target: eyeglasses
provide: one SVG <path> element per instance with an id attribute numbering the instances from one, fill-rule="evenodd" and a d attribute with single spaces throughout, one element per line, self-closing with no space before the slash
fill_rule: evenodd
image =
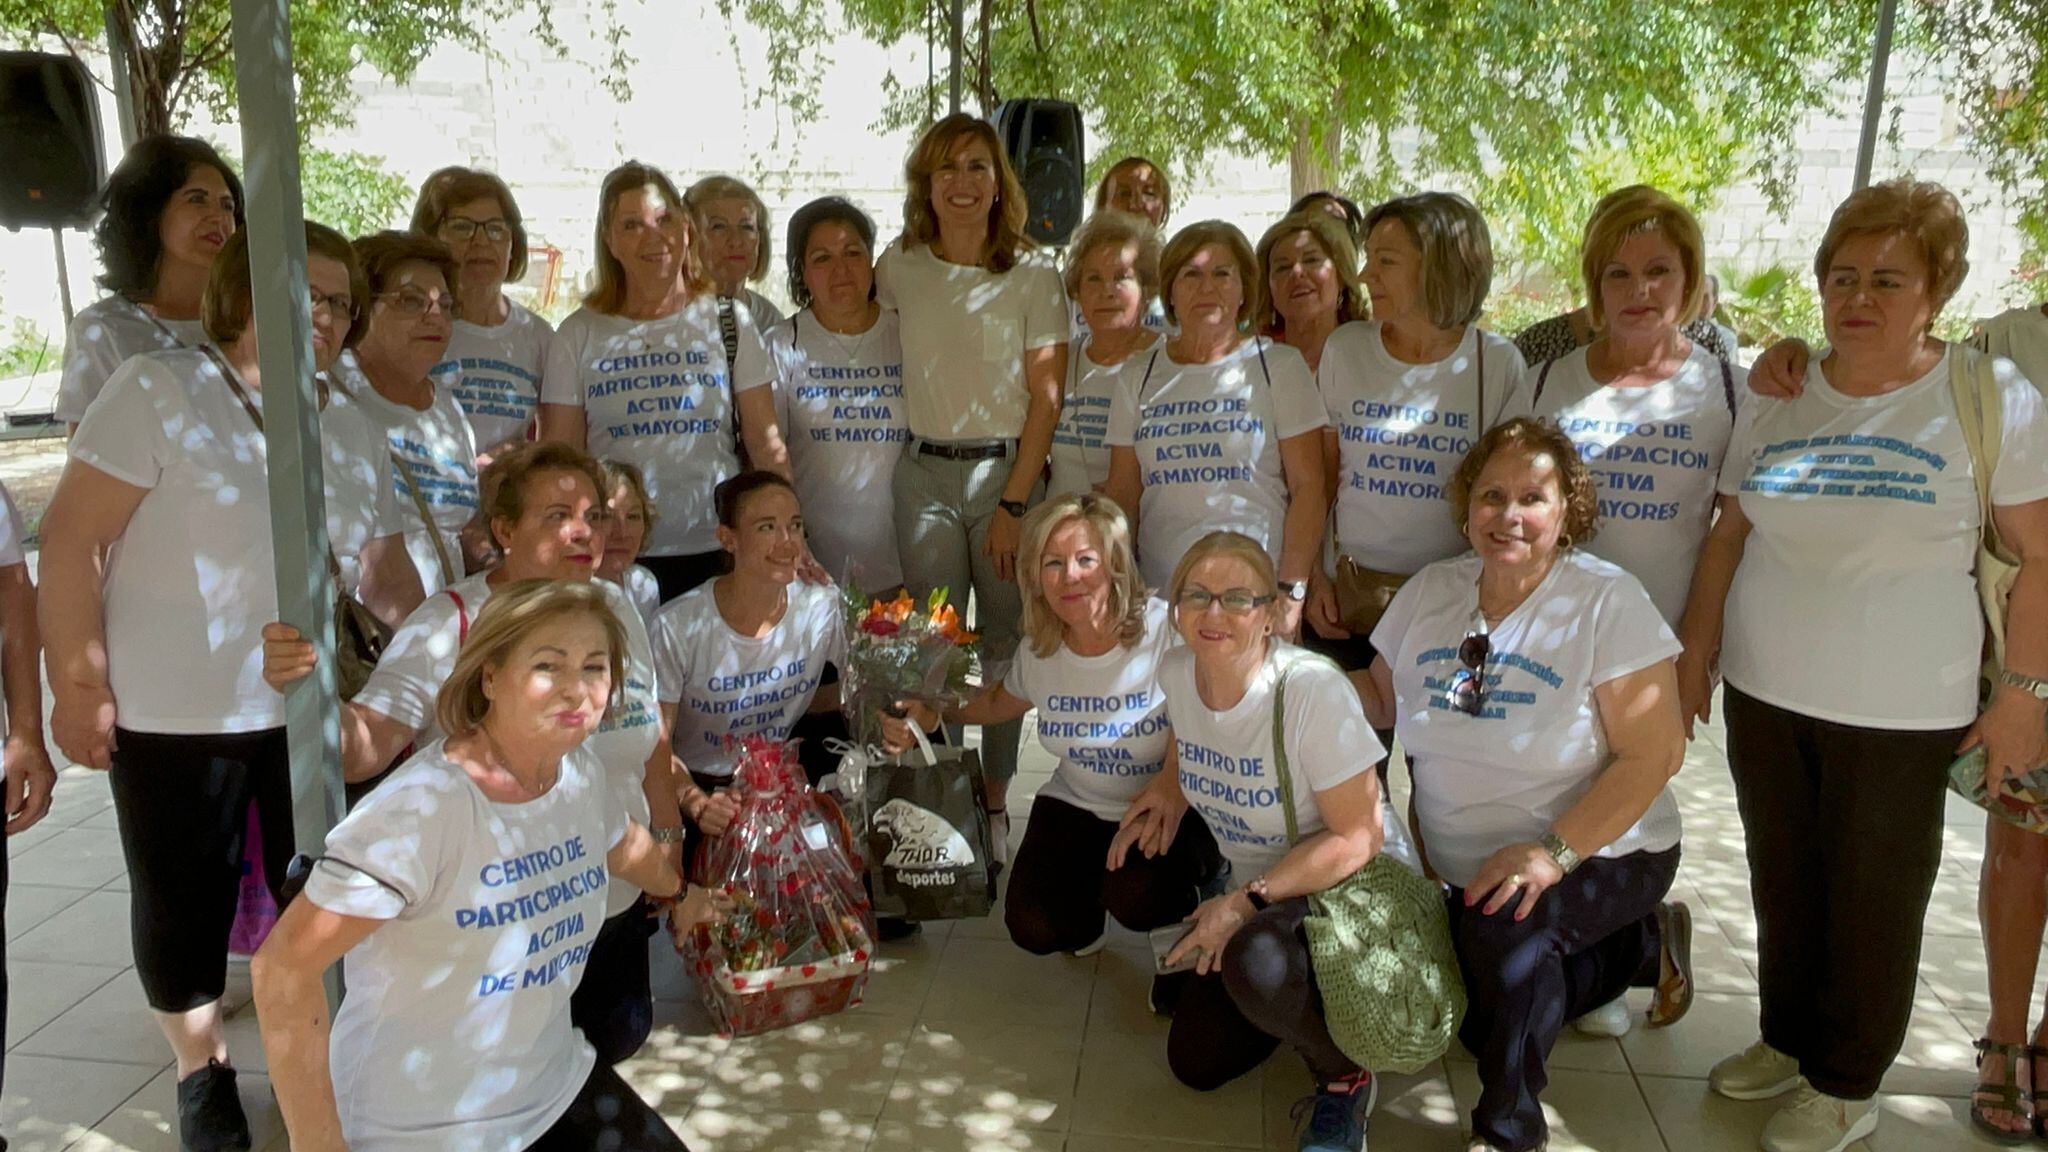
<path id="1" fill-rule="evenodd" d="M 1199 614 L 1207 611 L 1212 604 L 1220 604 L 1226 613 L 1237 616 L 1248 614 L 1257 608 L 1273 602 L 1277 597 L 1273 595 L 1259 595 L 1246 588 L 1231 588 L 1219 594 L 1198 588 L 1190 588 L 1182 591 L 1176 601 L 1177 605 L 1183 609 Z"/>
<path id="2" fill-rule="evenodd" d="M 1450 701 L 1455 710 L 1476 718 L 1483 714 L 1485 695 L 1484 667 L 1491 654 L 1490 636 L 1485 632 L 1476 630 L 1467 634 L 1459 646 L 1458 657 L 1463 666 L 1454 676 L 1449 688 Z"/>
<path id="3" fill-rule="evenodd" d="M 452 295 L 438 290 L 427 291 L 411 288 L 405 288 L 393 292 L 379 293 L 375 298 L 402 314 L 411 317 L 418 317 L 426 314 L 429 310 L 437 308 L 444 314 L 452 313 L 454 302 Z"/>
<path id="4" fill-rule="evenodd" d="M 352 318 L 353 301 L 347 293 L 327 294 L 313 288 L 309 288 L 310 312 L 317 312 L 324 308 L 328 310 L 331 317 L 347 320 Z"/>
<path id="5" fill-rule="evenodd" d="M 450 216 L 442 224 L 441 231 L 452 240 L 459 242 L 470 242 L 480 230 L 491 243 L 503 243 L 511 237 L 510 227 L 501 219 L 481 221 L 461 216 Z"/>

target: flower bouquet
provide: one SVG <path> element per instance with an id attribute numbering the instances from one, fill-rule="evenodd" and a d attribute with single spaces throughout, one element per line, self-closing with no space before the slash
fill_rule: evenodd
<path id="1" fill-rule="evenodd" d="M 872 913 L 861 883 L 862 869 L 850 830 L 835 803 L 806 785 L 792 744 L 750 735 L 731 744 L 736 749 L 735 788 L 739 809 L 726 833 L 701 843 L 698 873 L 733 896 L 735 909 L 716 923 L 697 926 L 680 948 L 695 975 L 701 997 L 724 1035 L 751 1035 L 839 1011 L 859 1002 L 873 947 Z"/>
<path id="2" fill-rule="evenodd" d="M 936 589 L 922 605 L 904 592 L 891 601 L 867 600 L 850 584 L 844 594 L 850 666 L 843 671 L 842 708 L 860 745 L 879 742 L 879 716 L 904 701 L 916 701 L 939 707 L 964 703 L 971 691 L 970 679 L 976 667 L 974 646 L 978 636 L 967 631 L 945 588 Z"/>

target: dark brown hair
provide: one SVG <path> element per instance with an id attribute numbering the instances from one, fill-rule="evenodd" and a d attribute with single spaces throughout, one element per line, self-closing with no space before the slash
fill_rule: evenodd
<path id="1" fill-rule="evenodd" d="M 510 235 L 510 262 L 507 281 L 518 281 L 526 274 L 529 256 L 529 241 L 518 206 L 505 182 L 492 172 L 462 167 L 447 167 L 432 173 L 422 185 L 411 220 L 411 231 L 420 235 L 438 238 L 440 229 L 456 207 L 485 198 L 497 199 Z"/>
<path id="2" fill-rule="evenodd" d="M 213 262 L 202 303 L 202 324 L 209 338 L 221 346 L 240 338 L 253 320 L 253 285 L 246 230 L 237 230 L 224 244 Z M 304 222 L 306 248 L 309 259 L 316 256 L 336 261 L 347 269 L 350 288 L 349 328 L 343 347 L 354 348 L 366 328 L 363 322 L 369 293 L 365 278 L 350 243 L 337 231 L 309 219 Z"/>
<path id="3" fill-rule="evenodd" d="M 1495 426 L 1483 434 L 1462 459 L 1446 490 L 1452 513 L 1462 533 L 1467 522 L 1472 488 L 1489 461 L 1504 450 L 1548 455 L 1555 463 L 1566 512 L 1562 531 L 1571 544 L 1583 544 L 1597 534 L 1598 485 L 1573 442 L 1554 424 L 1528 417 L 1517 417 Z"/>

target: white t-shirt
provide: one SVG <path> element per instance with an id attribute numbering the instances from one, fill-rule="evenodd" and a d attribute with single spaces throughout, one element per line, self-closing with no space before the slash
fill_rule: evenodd
<path id="1" fill-rule="evenodd" d="M 445 737 L 435 719 L 435 701 L 455 665 L 462 639 L 494 592 L 487 573 L 479 573 L 427 598 L 399 627 L 363 690 L 353 702 L 411 728 L 417 735 L 416 744 L 422 745 Z M 608 708 L 605 717 L 583 746 L 597 755 L 626 814 L 643 824 L 650 818 L 643 787 L 646 762 L 659 743 L 659 721 L 653 651 L 640 616 L 617 586 L 598 580 L 627 634 L 626 685 L 617 705 Z M 610 894 L 608 914 L 615 914 L 634 902 L 634 891 L 622 883 Z"/>
<path id="2" fill-rule="evenodd" d="M 135 354 L 199 346 L 208 342 L 201 320 L 157 320 L 141 305 L 116 294 L 96 302 L 76 314 L 68 330 L 60 383 L 53 410 L 57 420 L 77 424 L 117 368 Z"/>
<path id="3" fill-rule="evenodd" d="M 4 485 L 0 485 L 0 569 L 26 564 L 22 541 L 22 520 L 18 509 Z M 4 735 L 7 730 L 5 705 L 4 682 L 0 682 L 0 735 Z"/>
<path id="4" fill-rule="evenodd" d="M 487 327 L 456 319 L 444 359 L 430 371 L 438 393 L 452 394 L 468 419 L 478 451 L 488 451 L 504 443 L 524 440 L 535 418 L 541 380 L 554 333 L 549 323 L 518 303 L 507 300 L 508 316 L 504 323 Z"/>
<path id="5" fill-rule="evenodd" d="M 751 288 L 743 289 L 742 298 L 745 302 L 756 332 L 764 342 L 772 330 L 784 322 L 785 315 L 776 304 L 763 294 Z"/>
<path id="6" fill-rule="evenodd" d="M 384 459 L 385 430 L 365 407 L 341 389 L 329 387 L 327 404 L 320 416 L 323 446 L 323 486 L 326 497 L 329 538 L 340 566 L 344 588 L 353 593 L 361 584 L 361 552 L 372 539 L 403 534 L 416 520 L 416 514 L 401 504 L 391 469 Z"/>
<path id="7" fill-rule="evenodd" d="M 329 1052 L 343 1136 L 360 1152 L 522 1152 L 568 1109 L 594 1068 L 596 1053 L 570 1021 L 570 1003 L 604 918 L 608 851 L 622 840 L 628 827 L 589 751 L 580 749 L 563 758 L 557 782 L 545 795 L 524 803 L 490 802 L 436 740 L 401 767 L 333 829 L 303 892 L 321 910 L 383 923 L 343 958 L 348 991 L 333 1020 Z"/>
<path id="8" fill-rule="evenodd" d="M 1618 564 L 1640 580 L 1666 621 L 1675 627 L 1683 613 L 1699 549 L 1711 524 L 1716 484 L 1734 422 L 1734 399 L 1747 393 L 1747 371 L 1731 365 L 1724 381 L 1721 359 L 1697 345 L 1674 376 L 1648 387 L 1613 388 L 1597 383 L 1588 370 L 1585 347 L 1549 363 L 1540 396 L 1531 396 L 1535 416 L 1555 422 L 1578 448 L 1598 484 L 1598 532 L 1584 550 Z"/>
<path id="9" fill-rule="evenodd" d="M 827 662 L 845 668 L 847 647 L 838 588 L 791 582 L 785 614 L 765 638 L 740 637 L 718 611 L 712 580 L 666 604 L 657 616 L 653 639 L 661 702 L 678 706 L 672 739 L 674 750 L 695 773 L 729 777 L 734 765 L 725 739 L 756 733 L 775 740 L 787 739 L 792 724 L 808 710 Z"/>
<path id="10" fill-rule="evenodd" d="M 541 402 L 583 408 L 587 422 L 586 449 L 594 456 L 628 461 L 642 468 L 650 499 L 662 512 L 644 548 L 647 556 L 676 556 L 717 550 L 713 489 L 740 469 L 733 396 L 773 378 L 765 348 L 750 316 L 741 315 L 736 363 L 727 368 L 714 295 L 700 294 L 672 316 L 644 322 L 582 308 L 563 321 L 552 343 L 542 387 Z"/>
<path id="11" fill-rule="evenodd" d="M 1451 477 L 1478 436 L 1517 405 L 1525 374 L 1523 359 L 1510 340 L 1472 325 L 1451 355 L 1431 364 L 1407 364 L 1387 353 L 1379 321 L 1352 321 L 1341 326 L 1327 339 L 1317 372 L 1317 386 L 1331 426 L 1339 437 L 1339 458 L 1334 515 L 1339 549 L 1367 568 L 1404 576 L 1468 548 L 1446 495 Z M 1484 411 L 1480 402 L 1479 347 L 1484 340 Z"/>
<path id="12" fill-rule="evenodd" d="M 1950 351 L 1926 377 L 1880 397 L 1848 398 L 1826 382 L 1816 353 L 1797 401 L 1753 398 L 1742 408 L 1719 485 L 1722 494 L 1737 495 L 1752 528 L 1727 601 L 1721 664 L 1726 681 L 1762 701 L 1820 719 L 1864 727 L 1928 731 L 1965 726 L 1975 719 L 1983 625 L 1972 569 L 1981 521 L 1969 452 L 1956 418 L 1949 378 Z M 1994 505 L 2007 506 L 2048 498 L 2048 416 L 2041 394 L 2007 361 L 1996 361 L 2003 402 L 2001 458 L 1989 484 Z"/>
<path id="13" fill-rule="evenodd" d="M 210 359 L 198 349 L 139 354 L 115 372 L 70 441 L 70 456 L 132 486 L 148 489 L 109 556 L 103 601 L 110 681 L 122 728 L 162 734 L 216 734 L 264 730 L 284 724 L 283 697 L 263 682 L 260 628 L 278 617 L 265 449 L 261 433 Z M 353 565 L 363 541 L 393 534 L 400 524 L 387 487 L 355 463 L 382 448 L 366 419 L 336 396 L 321 415 L 328 531 L 345 566 Z M 250 395 L 260 412 L 262 393 Z"/>
<path id="14" fill-rule="evenodd" d="M 1138 560 L 1147 584 L 1163 589 L 1186 550 L 1210 531 L 1232 528 L 1260 542 L 1277 561 L 1281 549 L 1288 495 L 1279 442 L 1315 431 L 1328 422 L 1305 361 L 1296 349 L 1259 337 L 1245 340 L 1216 364 L 1174 363 L 1162 343 L 1126 362 L 1105 438 L 1111 446 L 1135 448 L 1143 485 L 1139 513 Z"/>
<path id="15" fill-rule="evenodd" d="M 1023 430 L 1029 399 L 1023 356 L 1027 351 L 1064 343 L 1069 339 L 1069 316 L 1062 281 L 1048 254 L 1036 250 L 1025 252 L 1008 272 L 994 273 L 983 267 L 951 264 L 939 258 L 929 244 L 905 250 L 897 242 L 884 250 L 877 267 L 878 300 L 900 315 L 908 423 L 915 436 L 940 441 L 1017 438 Z"/>
<path id="16" fill-rule="evenodd" d="M 1107 821 L 1120 821 L 1130 802 L 1163 766 L 1171 734 L 1166 715 L 1166 699 L 1159 685 L 1159 661 L 1179 640 L 1165 602 L 1155 597 L 1145 604 L 1143 633 L 1133 647 L 1119 646 L 1100 656 L 1080 656 L 1063 644 L 1049 657 L 1037 657 L 1028 641 L 1020 644 L 1004 685 L 1006 692 L 1035 706 L 1039 741 L 1058 761 L 1051 780 L 1038 795 L 1062 800 Z"/>
<path id="17" fill-rule="evenodd" d="M 645 626 L 651 635 L 655 616 L 661 605 L 658 582 L 651 571 L 641 565 L 635 564 L 627 567 L 623 588 L 627 598 L 640 615 Z"/>
<path id="18" fill-rule="evenodd" d="M 424 411 L 390 401 L 379 393 L 347 354 L 337 364 L 336 374 L 350 388 L 357 401 L 384 430 L 393 459 L 388 463 L 407 524 L 406 547 L 429 596 L 463 574 L 462 529 L 476 516 L 480 502 L 476 458 L 479 448 L 469 421 L 451 390 L 435 387 L 432 405 Z M 413 492 L 415 481 L 433 518 L 433 525 L 422 524 Z M 431 532 L 438 533 L 452 569 L 444 572 Z"/>
<path id="19" fill-rule="evenodd" d="M 1085 331 L 1070 348 L 1068 380 L 1064 401 L 1050 454 L 1051 476 L 1047 498 L 1099 489 L 1108 479 L 1110 447 L 1106 441 L 1112 407 L 1124 370 L 1134 361 L 1142 361 L 1150 355 L 1151 348 L 1142 349 L 1115 365 L 1100 365 L 1084 352 L 1089 338 Z"/>
<path id="20" fill-rule="evenodd" d="M 1457 650 L 1475 623 L 1481 560 L 1474 553 L 1429 565 L 1402 587 L 1370 639 L 1393 671 L 1397 737 L 1411 762 L 1415 809 L 1430 862 L 1450 884 L 1468 885 L 1486 858 L 1506 844 L 1537 840 L 1587 792 L 1611 759 L 1594 692 L 1598 686 L 1677 656 L 1682 648 L 1635 577 L 1615 565 L 1575 549 L 1562 553 L 1538 588 L 1492 632 L 1482 717 L 1455 711 L 1447 695 L 1452 678 L 1463 668 Z M 1633 827 L 1597 854 L 1606 857 L 1667 849 L 1679 843 L 1681 815 L 1667 786 Z"/>
<path id="21" fill-rule="evenodd" d="M 2012 309 L 1982 323 L 1980 328 L 1986 337 L 1992 354 L 2012 360 L 2023 375 L 2041 389 L 2048 390 L 2048 317 L 2039 306 Z"/>
<path id="22" fill-rule="evenodd" d="M 1274 755 L 1273 695 L 1280 666 L 1293 660 L 1287 679 L 1285 737 L 1298 837 L 1304 840 L 1327 828 L 1313 794 L 1333 788 L 1372 768 L 1386 754 L 1365 718 L 1356 691 L 1334 664 L 1305 656 L 1276 638 L 1264 664 L 1238 704 L 1219 714 L 1203 703 L 1196 689 L 1194 654 L 1182 646 L 1164 653 L 1158 670 L 1179 757 L 1179 779 L 1184 796 L 1210 829 L 1235 875 L 1246 882 L 1267 872 L 1290 850 Z M 1404 829 L 1382 798 L 1386 851 L 1412 866 L 1415 860 Z"/>
<path id="23" fill-rule="evenodd" d="M 812 554 L 834 577 L 866 590 L 882 591 L 904 583 L 894 527 L 892 477 L 909 438 L 903 383 L 903 361 L 896 314 L 884 308 L 868 332 L 847 338 L 828 331 L 808 308 L 774 329 L 768 336 L 769 355 L 776 367 L 775 399 Z"/>

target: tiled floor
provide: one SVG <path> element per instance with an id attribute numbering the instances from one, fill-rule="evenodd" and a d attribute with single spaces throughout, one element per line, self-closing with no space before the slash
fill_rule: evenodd
<path id="1" fill-rule="evenodd" d="M 629 1069 L 633 1082 L 677 1124 L 696 1152 L 1057 1152 L 1196 1152 L 1203 1149 L 1293 1148 L 1288 1110 L 1309 1085 L 1300 1063 L 1284 1051 L 1246 1079 L 1206 1095 L 1178 1087 L 1164 1067 L 1164 1025 L 1145 1010 L 1147 949 L 1139 936 L 1118 932 L 1107 950 L 1087 960 L 1031 957 L 1008 944 L 999 919 L 931 926 L 920 939 L 883 949 L 864 1005 L 843 1015 L 752 1040 L 716 1039 L 670 956 L 657 952 L 660 1027 Z M 130 966 L 125 878 L 104 777 L 75 768 L 66 770 L 52 817 L 12 843 L 13 885 L 6 917 L 13 989 L 0 1126 L 23 1152 L 175 1149 L 172 1072 Z M 1695 908 L 1701 1000 L 1680 1027 L 1612 1042 L 1567 1035 L 1553 1055 L 1547 1101 L 1556 1152 L 1738 1152 L 1754 1148 L 1770 1104 L 1741 1105 L 1710 1096 L 1703 1079 L 1713 1061 L 1751 1041 L 1755 1025 L 1754 934 L 1737 820 L 1716 731 L 1705 732 L 1678 784 L 1687 825 L 1679 895 Z M 1985 1006 L 1984 966 L 1976 937 L 1974 893 L 1983 829 L 1972 808 L 1951 803 L 1945 866 L 1928 916 L 1920 995 L 1906 1048 L 1886 1083 L 1885 1120 L 1867 1147 L 1885 1152 L 1986 1147 L 1965 1126 L 1972 1033 Z M 1458 1125 L 1478 1091 L 1475 1067 L 1457 1053 L 1424 1075 L 1389 1078 L 1371 1131 L 1375 1151 L 1461 1149 Z M 230 1030 L 260 1148 L 285 1149 L 251 1009 L 240 1008 Z M 1050 766 L 1033 745 L 1012 804 L 1021 813 Z M 231 996 L 246 1003 L 246 980 Z"/>

